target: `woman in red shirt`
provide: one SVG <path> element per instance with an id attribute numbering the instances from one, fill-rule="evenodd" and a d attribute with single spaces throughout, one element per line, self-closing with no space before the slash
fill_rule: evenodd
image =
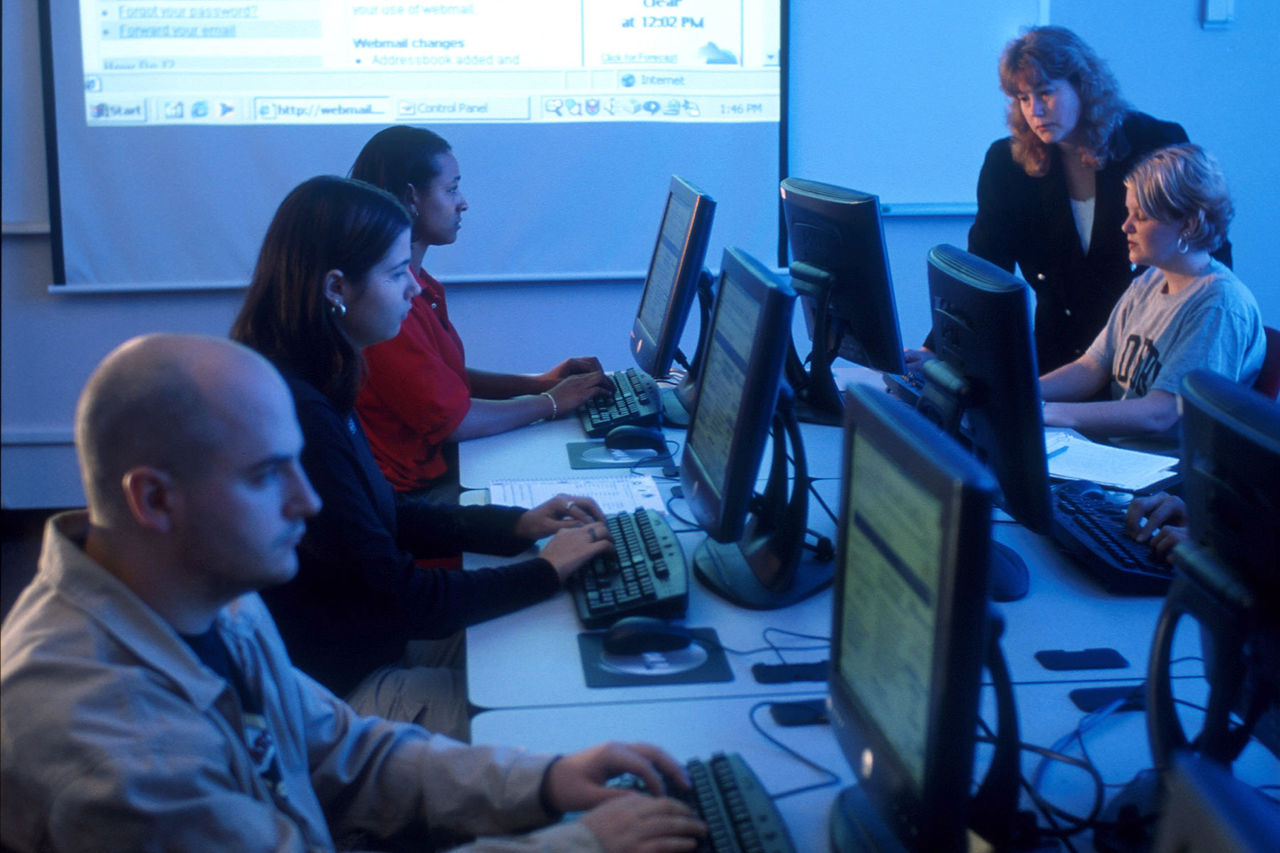
<path id="1" fill-rule="evenodd" d="M 439 499 L 457 495 L 456 442 L 503 432 L 538 421 L 566 415 L 595 395 L 612 392 L 612 385 L 594 357 L 570 359 L 539 375 L 489 372 L 466 366 L 463 342 L 449 319 L 444 288 L 422 268 L 428 246 L 453 244 L 468 206 L 459 189 L 460 176 L 458 162 L 445 139 L 424 128 L 399 125 L 380 131 L 364 146 L 349 175 L 385 189 L 403 202 L 411 215 L 411 270 L 421 288 L 397 337 L 364 350 L 369 373 L 355 406 L 381 469 L 397 491 L 421 491 Z"/>

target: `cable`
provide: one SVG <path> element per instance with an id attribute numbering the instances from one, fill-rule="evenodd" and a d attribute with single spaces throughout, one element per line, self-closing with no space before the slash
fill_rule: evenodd
<path id="1" fill-rule="evenodd" d="M 830 649 L 830 638 L 819 635 L 811 635 L 773 627 L 766 627 L 762 632 L 762 639 L 775 654 L 780 662 L 784 664 L 789 663 L 782 654 L 783 651 L 809 651 Z M 770 639 L 770 632 L 782 634 L 796 638 L 820 641 L 821 645 L 807 646 L 781 646 Z"/>
<path id="2" fill-rule="evenodd" d="M 828 504 L 818 492 L 815 487 L 815 481 L 810 481 L 808 489 L 810 495 L 816 499 L 834 525 L 838 525 L 838 519 L 836 513 L 832 511 Z"/>
<path id="3" fill-rule="evenodd" d="M 665 502 L 668 515 L 683 524 L 689 527 L 685 530 L 673 530 L 674 533 L 688 533 L 699 532 L 701 529 L 697 522 L 682 516 L 672 508 L 672 503 L 677 500 L 682 500 L 684 496 L 671 495 Z"/>
<path id="4" fill-rule="evenodd" d="M 732 649 L 721 644 L 719 648 L 727 653 L 744 656 L 772 651 L 783 664 L 788 663 L 781 653 L 785 651 L 809 651 L 824 650 L 829 648 L 829 638 L 813 635 L 802 634 L 784 629 L 771 627 L 766 627 L 762 632 L 762 637 L 766 645 L 758 648 L 742 650 Z M 804 639 L 811 639 L 821 641 L 821 645 L 791 646 L 781 646 L 769 639 L 770 631 Z"/>
<path id="5" fill-rule="evenodd" d="M 748 713 L 749 719 L 752 725 L 759 734 L 778 748 L 812 769 L 828 777 L 826 780 L 768 795 L 775 801 L 798 794 L 831 786 L 839 783 L 841 779 L 839 775 L 830 769 L 808 758 L 780 741 L 765 730 L 756 718 L 756 713 L 759 709 L 773 704 L 773 700 L 765 700 L 757 703 L 751 707 Z"/>

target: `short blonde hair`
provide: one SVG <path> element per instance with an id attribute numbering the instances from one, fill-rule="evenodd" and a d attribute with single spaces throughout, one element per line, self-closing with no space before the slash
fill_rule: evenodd
<path id="1" fill-rule="evenodd" d="M 1182 144 L 1158 149 L 1147 155 L 1130 170 L 1123 183 L 1133 190 L 1139 209 L 1148 216 L 1165 223 L 1188 223 L 1180 234 L 1189 249 L 1214 251 L 1224 243 L 1234 210 L 1225 176 L 1216 159 L 1196 144 Z"/>

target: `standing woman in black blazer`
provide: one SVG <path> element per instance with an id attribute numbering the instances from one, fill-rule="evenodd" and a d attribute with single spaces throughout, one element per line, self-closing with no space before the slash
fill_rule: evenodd
<path id="1" fill-rule="evenodd" d="M 1039 370 L 1043 373 L 1079 358 L 1105 324 L 1113 306 L 1134 276 L 1121 226 L 1125 218 L 1123 179 L 1136 162 L 1152 150 L 1188 140 L 1182 127 L 1127 108 L 1109 68 L 1075 33 L 1059 26 L 1035 27 L 1006 45 L 998 65 L 1002 89 L 1009 98 L 1007 123 L 1012 135 L 990 145 L 978 179 L 978 211 L 968 237 L 968 250 L 1013 272 L 1016 266 L 1036 293 L 1035 336 Z M 929 356 L 927 351 L 908 352 L 909 365 Z M 1229 263 L 1229 245 L 1215 255 Z"/>

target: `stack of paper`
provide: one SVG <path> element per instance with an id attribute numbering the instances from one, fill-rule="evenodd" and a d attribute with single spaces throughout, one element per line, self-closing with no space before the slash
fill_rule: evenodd
<path id="1" fill-rule="evenodd" d="M 649 475 L 627 475 L 625 476 L 566 478 L 542 480 L 500 480 L 489 483 L 489 501 L 493 504 L 534 507 L 560 494 L 588 497 L 594 499 L 606 515 L 632 511 L 638 508 L 649 508 L 665 514 L 665 506 L 654 478 Z"/>
<path id="2" fill-rule="evenodd" d="M 1050 477 L 1058 479 L 1087 480 L 1125 491 L 1138 491 L 1174 475 L 1179 460 L 1175 457 L 1131 450 L 1093 442 L 1079 435 L 1065 432 L 1046 432 L 1046 450 Z"/>

